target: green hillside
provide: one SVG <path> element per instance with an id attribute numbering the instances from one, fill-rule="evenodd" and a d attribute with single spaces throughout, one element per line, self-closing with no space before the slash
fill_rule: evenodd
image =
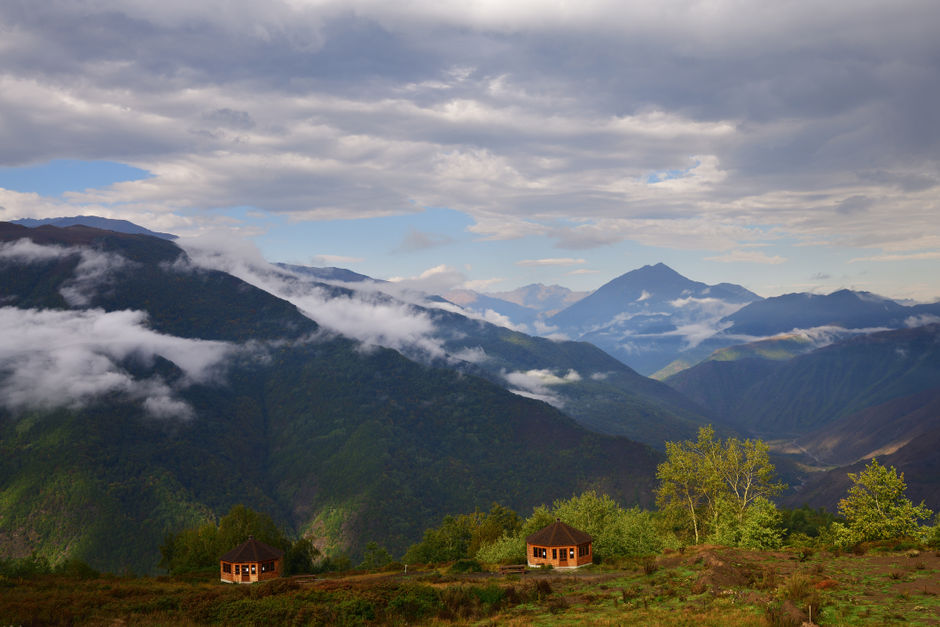
<path id="1" fill-rule="evenodd" d="M 782 362 L 753 359 L 734 361 L 709 361 L 677 374 L 667 380 L 671 386 L 723 416 L 725 420 L 746 430 L 765 436 L 797 436 L 866 408 L 940 386 L 940 325 L 934 324 L 915 328 L 884 332 L 852 338 Z"/>
<path id="2" fill-rule="evenodd" d="M 707 411 L 664 383 L 645 377 L 588 342 L 557 341 L 531 336 L 502 327 L 470 319 L 454 314 L 437 310 L 432 312 L 433 319 L 447 339 L 445 346 L 450 353 L 458 353 L 463 350 L 482 350 L 487 358 L 476 364 L 464 366 L 463 370 L 505 385 L 504 378 L 507 372 L 525 372 L 531 370 L 549 370 L 560 377 L 571 371 L 578 373 L 577 379 L 550 387 L 550 393 L 557 398 L 563 411 L 591 430 L 612 435 L 622 435 L 661 449 L 665 441 L 694 437 L 699 427 L 712 421 Z"/>
<path id="3" fill-rule="evenodd" d="M 547 405 L 516 396 L 482 380 L 420 366 L 391 351 L 379 350 L 363 356 L 345 339 L 273 351 L 265 363 L 247 365 L 231 372 L 226 386 L 197 386 L 183 394 L 198 416 L 189 422 L 156 421 L 132 403 L 102 401 L 89 408 L 2 416 L 0 420 L 0 529 L 5 554 L 23 555 L 35 550 L 51 558 L 78 557 L 100 569 L 149 571 L 155 568 L 163 535 L 214 516 L 240 502 L 269 513 L 287 527 L 311 533 L 323 547 L 356 552 L 373 539 L 399 553 L 444 512 L 486 508 L 495 500 L 523 511 L 538 503 L 596 486 L 627 502 L 648 504 L 657 453 L 629 440 L 592 434 Z"/>
<path id="4" fill-rule="evenodd" d="M 103 570 L 153 572 L 165 535 L 217 517 L 239 502 L 269 514 L 284 528 L 309 535 L 326 551 L 349 551 L 355 558 L 368 541 L 376 541 L 398 555 L 446 512 L 487 509 L 495 500 L 519 511 L 591 488 L 601 489 L 627 504 L 649 504 L 658 452 L 625 438 L 592 433 L 546 403 L 518 396 L 475 374 L 416 363 L 396 352 L 317 332 L 319 327 L 290 304 L 227 274 L 192 268 L 174 243 L 141 236 L 114 234 L 91 229 L 39 227 L 28 236 L 49 249 L 10 253 L 0 259 L 0 285 L 6 314 L 37 315 L 50 308 L 68 315 L 81 314 L 107 322 L 104 311 L 145 310 L 148 328 L 132 330 L 156 346 L 157 355 L 113 352 L 110 344 L 93 345 L 77 357 L 92 360 L 107 355 L 112 369 L 100 376 L 126 379 L 128 385 L 53 407 L 15 405 L 10 398 L 21 359 L 75 359 L 74 353 L 41 353 L 88 340 L 60 334 L 61 346 L 32 346 L 10 355 L 0 379 L 0 557 L 40 554 L 54 560 L 75 557 Z M 192 363 L 207 346 L 181 338 L 226 341 L 229 352 L 212 377 L 192 377 Z M 191 410 L 180 417 L 148 412 L 148 385 L 165 391 Z M 82 285 L 81 305 L 65 297 L 91 265 L 104 270 Z M 19 242 L 25 232 L 0 224 L 0 240 Z M 178 352 L 158 352 L 183 342 Z"/>

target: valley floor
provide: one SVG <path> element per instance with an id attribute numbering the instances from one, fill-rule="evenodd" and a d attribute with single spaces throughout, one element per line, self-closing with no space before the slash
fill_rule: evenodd
<path id="1" fill-rule="evenodd" d="M 522 576 L 487 573 L 453 574 L 445 567 L 325 576 L 288 578 L 247 586 L 226 585 L 207 578 L 142 578 L 107 576 L 86 579 L 49 575 L 18 579 L 0 577 L 0 625 L 108 624 L 309 624 L 350 625 L 362 624 L 657 625 L 800 625 L 811 620 L 818 625 L 940 625 L 940 550 L 871 551 L 863 555 L 848 554 L 752 551 L 700 545 L 685 550 L 611 566 L 591 566 L 575 572 L 532 570 Z"/>

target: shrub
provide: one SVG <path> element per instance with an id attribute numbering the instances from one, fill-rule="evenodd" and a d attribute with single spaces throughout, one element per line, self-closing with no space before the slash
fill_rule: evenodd
<path id="1" fill-rule="evenodd" d="M 476 559 L 482 562 L 493 564 L 498 563 L 503 564 L 518 563 L 526 561 L 525 548 L 525 541 L 522 536 L 504 535 L 492 542 L 482 545 L 476 555 Z"/>
<path id="2" fill-rule="evenodd" d="M 459 559 L 449 568 L 448 572 L 453 573 L 458 573 L 481 572 L 483 570 L 481 565 L 477 560 L 471 559 Z"/>
<path id="3" fill-rule="evenodd" d="M 269 596 L 282 594 L 289 591 L 295 590 L 300 588 L 299 583 L 289 578 L 279 578 L 256 583 L 251 585 L 249 589 L 249 594 L 251 598 L 257 599 Z"/>
<path id="4" fill-rule="evenodd" d="M 388 608 L 389 612 L 409 622 L 414 622 L 438 613 L 443 607 L 440 597 L 433 587 L 417 584 L 415 585 L 401 586 L 397 595 L 389 601 Z"/>
<path id="5" fill-rule="evenodd" d="M 95 570 L 83 561 L 76 559 L 69 559 L 56 566 L 54 570 L 55 573 L 80 579 L 92 579 L 100 576 L 100 572 Z"/>
<path id="6" fill-rule="evenodd" d="M 799 608 L 805 608 L 811 616 L 818 616 L 822 604 L 822 600 L 817 590 L 810 577 L 797 573 L 792 576 L 785 583 L 782 588 L 781 593 L 783 600 L 792 602 Z"/>

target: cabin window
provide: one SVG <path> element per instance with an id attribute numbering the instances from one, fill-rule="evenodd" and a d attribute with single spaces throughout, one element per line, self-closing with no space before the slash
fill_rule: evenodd
<path id="1" fill-rule="evenodd" d="M 541 551 L 541 557 L 543 558 L 547 558 L 547 549 L 544 549 L 544 547 Z"/>
<path id="2" fill-rule="evenodd" d="M 570 548 L 569 551 L 569 557 L 573 559 L 575 556 L 575 552 L 574 548 Z"/>
<path id="3" fill-rule="evenodd" d="M 256 566 L 257 565 L 253 564 L 251 566 L 251 574 L 256 574 Z"/>
<path id="4" fill-rule="evenodd" d="M 222 567 L 222 571 L 226 573 L 231 573 L 232 567 L 231 569 L 231 564 L 227 563 L 223 563 Z"/>
<path id="5" fill-rule="evenodd" d="M 557 559 L 557 549 L 553 548 L 552 551 L 552 559 Z"/>
<path id="6" fill-rule="evenodd" d="M 240 565 L 236 564 L 234 567 L 235 569 L 235 573 L 236 575 L 240 574 Z"/>
<path id="7" fill-rule="evenodd" d="M 533 547 L 533 557 L 534 557 L 538 558 L 540 553 L 538 548 L 537 547 Z"/>

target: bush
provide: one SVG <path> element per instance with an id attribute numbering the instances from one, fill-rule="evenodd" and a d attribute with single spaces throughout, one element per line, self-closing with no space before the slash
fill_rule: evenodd
<path id="1" fill-rule="evenodd" d="M 392 562 L 392 555 L 383 547 L 374 541 L 368 543 L 365 550 L 363 562 L 359 565 L 361 569 L 370 570 L 377 570 L 382 568 Z"/>
<path id="2" fill-rule="evenodd" d="M 388 608 L 389 612 L 409 622 L 414 622 L 435 615 L 443 606 L 439 596 L 435 589 L 429 586 L 414 584 L 400 587 L 398 594 L 389 601 Z"/>
<path id="3" fill-rule="evenodd" d="M 279 578 L 256 583 L 251 585 L 249 591 L 250 597 L 255 599 L 262 598 L 269 596 L 282 594 L 286 592 L 299 589 L 300 587 L 299 583 L 289 578 Z"/>
<path id="4" fill-rule="evenodd" d="M 0 575 L 13 578 L 28 577 L 44 574 L 48 574 L 52 572 L 52 568 L 46 558 L 34 553 L 28 557 L 6 560 L 0 560 Z"/>
<path id="5" fill-rule="evenodd" d="M 940 549 L 940 514 L 939 512 L 934 521 L 934 526 L 929 528 L 925 529 L 925 544 L 931 548 Z"/>
<path id="6" fill-rule="evenodd" d="M 455 573 L 482 572 L 483 569 L 481 565 L 477 560 L 471 559 L 459 559 L 450 567 L 448 572 Z"/>
<path id="7" fill-rule="evenodd" d="M 520 563 L 526 561 L 525 546 L 526 548 L 524 537 L 520 536 L 504 535 L 490 543 L 482 545 L 476 555 L 476 559 L 484 563 L 497 564 L 503 564 Z"/>
<path id="8" fill-rule="evenodd" d="M 790 601 L 798 608 L 806 610 L 810 616 L 818 617 L 820 609 L 822 604 L 822 600 L 817 590 L 810 577 L 797 573 L 785 582 L 781 590 L 781 595 L 784 601 Z"/>
<path id="9" fill-rule="evenodd" d="M 80 579 L 90 579 L 100 577 L 100 572 L 95 570 L 83 561 L 76 559 L 68 559 L 54 568 L 54 573 Z"/>

